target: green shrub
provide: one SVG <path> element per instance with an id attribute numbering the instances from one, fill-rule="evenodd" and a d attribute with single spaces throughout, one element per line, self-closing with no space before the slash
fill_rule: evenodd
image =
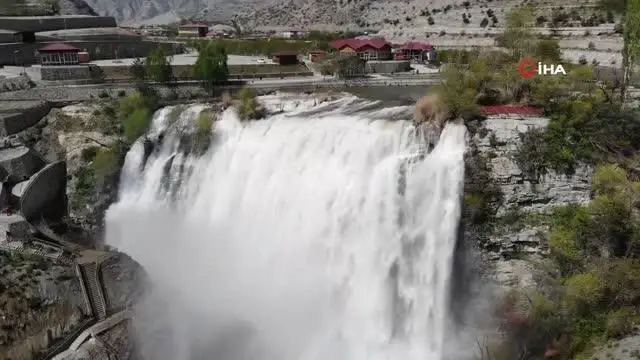
<path id="1" fill-rule="evenodd" d="M 251 119 L 259 119 L 265 116 L 265 110 L 259 103 L 256 98 L 255 92 L 250 88 L 244 88 L 239 91 L 238 95 L 239 105 L 238 112 L 241 118 L 246 120 Z"/>
<path id="2" fill-rule="evenodd" d="M 110 96 L 110 95 L 106 90 L 102 90 L 98 95 L 99 98 L 109 98 Z"/>
<path id="3" fill-rule="evenodd" d="M 606 164 L 608 165 L 599 166 L 594 173 L 592 180 L 592 188 L 594 192 L 604 195 L 613 195 L 617 193 L 627 193 L 632 189 L 630 181 L 627 178 L 627 173 L 616 164 Z"/>
<path id="4" fill-rule="evenodd" d="M 604 296 L 604 287 L 600 279 L 596 274 L 590 273 L 580 273 L 570 277 L 564 282 L 566 292 L 565 297 L 568 306 L 579 313 L 589 311 L 599 304 Z"/>
<path id="5" fill-rule="evenodd" d="M 186 144 L 195 155 L 200 155 L 207 151 L 211 144 L 213 138 L 214 114 L 208 110 L 204 110 L 199 113 L 195 120 L 193 135 L 189 136 L 183 137 L 182 141 L 185 146 Z"/>
<path id="6" fill-rule="evenodd" d="M 633 330 L 634 320 L 638 318 L 637 313 L 632 307 L 622 307 L 622 308 L 609 312 L 607 316 L 606 325 L 606 335 L 611 338 L 620 338 L 631 333 Z"/>
<path id="7" fill-rule="evenodd" d="M 91 147 L 85 148 L 84 148 L 81 153 L 81 157 L 84 162 L 92 162 L 98 152 L 98 147 L 94 146 Z"/>
<path id="8" fill-rule="evenodd" d="M 152 115 L 148 108 L 141 108 L 135 110 L 124 120 L 123 127 L 124 135 L 127 141 L 131 143 L 135 142 L 139 137 L 145 134 L 149 127 L 151 123 L 151 119 Z"/>
<path id="9" fill-rule="evenodd" d="M 98 185 L 101 186 L 104 184 L 105 180 L 118 172 L 120 166 L 119 161 L 119 154 L 118 149 L 114 147 L 108 148 L 101 148 L 98 150 L 92 163 L 93 174 Z"/>
<path id="10" fill-rule="evenodd" d="M 566 228 L 554 228 L 548 236 L 548 245 L 552 256 L 560 267 L 563 273 L 571 273 L 580 268 L 582 257 L 581 250 L 577 242 L 576 235 L 573 230 Z"/>
<path id="11" fill-rule="evenodd" d="M 88 204 L 93 202 L 96 194 L 96 184 L 94 172 L 92 167 L 87 165 L 88 166 L 82 166 L 75 170 L 72 175 L 76 179 L 75 191 L 71 193 L 70 200 L 71 208 L 77 210 L 83 210 Z"/>
<path id="12" fill-rule="evenodd" d="M 144 95 L 138 91 L 137 91 L 126 97 L 120 99 L 117 115 L 123 125 L 123 133 L 128 142 L 132 143 L 146 132 L 151 122 L 152 113 L 157 105 L 155 99 Z"/>
<path id="13" fill-rule="evenodd" d="M 126 97 L 119 100 L 119 103 L 117 115 L 121 120 L 128 118 L 132 113 L 141 108 L 144 108 L 148 106 L 148 101 L 141 92 L 136 91 Z"/>

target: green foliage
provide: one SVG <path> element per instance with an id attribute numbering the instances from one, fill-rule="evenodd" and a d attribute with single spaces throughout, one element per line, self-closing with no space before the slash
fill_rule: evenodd
<path id="1" fill-rule="evenodd" d="M 561 59 L 562 54 L 558 40 L 548 39 L 543 39 L 538 41 L 535 45 L 533 52 L 534 58 L 539 61 L 551 63 L 559 63 Z"/>
<path id="2" fill-rule="evenodd" d="M 637 311 L 632 307 L 627 306 L 612 311 L 607 315 L 606 326 L 606 335 L 610 338 L 620 338 L 633 332 L 634 320 L 638 319 Z"/>
<path id="3" fill-rule="evenodd" d="M 319 66 L 319 70 L 321 74 L 321 75 L 328 76 L 334 75 L 336 71 L 336 69 L 334 65 L 331 61 L 323 61 Z"/>
<path id="4" fill-rule="evenodd" d="M 530 307 L 525 329 L 518 332 L 520 341 L 525 341 L 527 348 L 532 350 L 532 356 L 539 355 L 549 346 L 549 338 L 535 337 L 536 333 L 556 334 L 550 338 L 565 334 L 566 341 L 556 344 L 567 358 L 579 358 L 588 354 L 590 349 L 604 342 L 608 338 L 619 338 L 629 333 L 634 323 L 639 320 L 637 309 L 640 305 L 640 232 L 640 215 L 634 211 L 640 197 L 638 193 L 639 185 L 621 167 L 614 165 L 602 165 L 596 169 L 593 180 L 594 201 L 584 206 L 575 205 L 556 207 L 547 216 L 546 224 L 552 227 L 547 239 L 551 257 L 559 271 L 554 281 L 561 286 L 552 287 L 550 293 L 538 295 L 538 299 L 530 296 Z"/>
<path id="5" fill-rule="evenodd" d="M 521 135 L 522 142 L 513 154 L 514 159 L 520 168 L 531 176 L 541 176 L 552 170 L 560 173 L 573 174 L 579 163 L 595 164 L 605 161 L 616 161 L 624 157 L 632 156 L 639 150 L 640 144 L 640 111 L 628 109 L 603 102 L 600 93 L 576 99 L 562 101 L 555 106 L 547 128 L 543 130 L 530 130 Z"/>
<path id="6" fill-rule="evenodd" d="M 128 117 L 123 120 L 123 129 L 124 135 L 126 139 L 129 143 L 133 143 L 137 139 L 144 134 L 145 134 L 151 122 L 151 117 L 152 115 L 148 108 L 140 108 L 133 111 Z"/>
<path id="7" fill-rule="evenodd" d="M 95 155 L 95 156 L 91 165 L 95 180 L 100 187 L 105 183 L 105 180 L 117 173 L 120 167 L 119 158 L 119 150 L 115 147 L 110 147 L 108 148 L 100 148 Z"/>
<path id="8" fill-rule="evenodd" d="M 525 56 L 532 54 L 538 41 L 532 31 L 534 24 L 534 19 L 535 9 L 528 5 L 514 10 L 507 15 L 507 21 L 506 26 L 501 38 L 501 45 L 505 47 L 516 61 Z"/>
<path id="9" fill-rule="evenodd" d="M 216 86 L 228 80 L 229 72 L 227 65 L 227 54 L 225 48 L 216 42 L 210 42 L 201 48 L 194 69 L 194 73 L 195 77 L 202 81 L 202 85 L 204 89 L 211 93 L 213 93 Z"/>
<path id="10" fill-rule="evenodd" d="M 495 216 L 498 209 L 502 204 L 503 198 L 501 190 L 492 179 L 491 174 L 491 168 L 488 159 L 476 149 L 472 149 L 469 154 L 471 158 L 465 162 L 465 192 L 463 212 L 463 218 L 471 224 L 478 225 L 486 223 Z"/>
<path id="11" fill-rule="evenodd" d="M 568 306 L 576 311 L 588 310 L 594 307 L 602 300 L 604 287 L 597 275 L 592 273 L 579 273 L 568 278 L 565 282 L 565 288 L 566 292 L 565 297 Z"/>
<path id="12" fill-rule="evenodd" d="M 200 113 L 196 118 L 193 148 L 194 151 L 200 154 L 204 153 L 209 147 L 211 143 L 212 137 L 212 130 L 214 122 L 214 115 L 210 112 L 205 110 Z"/>
<path id="13" fill-rule="evenodd" d="M 351 78 L 363 76 L 365 72 L 365 61 L 356 56 L 342 56 L 332 60 L 334 70 L 335 74 L 338 78 Z"/>
<path id="14" fill-rule="evenodd" d="M 241 118 L 245 120 L 253 120 L 263 118 L 265 114 L 265 110 L 259 103 L 257 99 L 254 91 L 250 88 L 244 88 L 239 91 L 237 96 L 239 101 L 238 108 L 238 112 Z"/>
<path id="15" fill-rule="evenodd" d="M 162 48 L 159 47 L 150 51 L 146 59 L 145 66 L 146 77 L 165 85 L 170 85 L 175 84 L 175 80 L 171 64 L 171 60 Z"/>
<path id="16" fill-rule="evenodd" d="M 479 108 L 477 104 L 477 99 L 479 95 L 479 90 L 485 79 L 486 70 L 482 69 L 477 73 L 463 70 L 459 67 L 454 65 L 447 65 L 441 72 L 444 81 L 434 87 L 432 91 L 437 94 L 443 108 L 448 113 L 450 118 L 465 117 L 471 118 L 479 113 Z"/>
<path id="17" fill-rule="evenodd" d="M 70 200 L 71 208 L 79 210 L 85 207 L 94 201 L 96 194 L 96 184 L 94 172 L 91 166 L 81 166 L 71 175 L 76 179 L 75 191 L 71 193 Z"/>
<path id="18" fill-rule="evenodd" d="M 119 100 L 119 104 L 117 112 L 117 116 L 122 123 L 123 135 L 129 143 L 132 143 L 146 132 L 151 122 L 152 113 L 157 107 L 156 99 L 144 95 L 137 91 L 130 95 Z"/>

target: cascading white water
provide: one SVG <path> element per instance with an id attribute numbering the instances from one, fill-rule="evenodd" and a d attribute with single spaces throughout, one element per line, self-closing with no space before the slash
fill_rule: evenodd
<path id="1" fill-rule="evenodd" d="M 107 242 L 132 256 L 147 270 L 154 289 L 138 309 L 136 326 L 143 357 L 156 360 L 328 360 L 442 360 L 447 321 L 449 285 L 464 176 L 465 127 L 447 124 L 435 149 L 421 161 L 412 156 L 421 144 L 410 121 L 388 121 L 408 112 L 410 108 L 381 108 L 376 104 L 349 97 L 315 106 L 312 100 L 295 100 L 272 96 L 261 99 L 268 107 L 285 111 L 260 122 L 240 123 L 233 110 L 227 110 L 215 124 L 213 145 L 202 157 L 181 154 L 178 134 L 167 129 L 193 120 L 204 106 L 193 106 L 183 112 L 177 124 L 169 125 L 170 107 L 156 113 L 148 138 L 157 141 L 161 132 L 166 134 L 145 163 L 142 142 L 136 144 L 127 156 L 121 184 L 120 199 L 107 213 Z"/>

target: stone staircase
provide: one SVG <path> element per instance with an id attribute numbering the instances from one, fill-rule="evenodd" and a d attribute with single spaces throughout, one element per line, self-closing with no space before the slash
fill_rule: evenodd
<path id="1" fill-rule="evenodd" d="M 83 281 L 91 307 L 92 312 L 98 321 L 105 319 L 107 315 L 106 303 L 98 275 L 98 264 L 95 262 L 89 262 L 80 265 Z"/>

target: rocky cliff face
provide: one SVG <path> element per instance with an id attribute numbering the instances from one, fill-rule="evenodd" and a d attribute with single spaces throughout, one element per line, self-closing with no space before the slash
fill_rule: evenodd
<path id="1" fill-rule="evenodd" d="M 573 176 L 551 173 L 540 178 L 532 178 L 519 169 L 512 156 L 519 143 L 519 133 L 525 132 L 529 129 L 546 127 L 549 121 L 545 118 L 508 116 L 488 117 L 470 140 L 487 162 L 492 182 L 499 189 L 501 200 L 497 207 L 495 223 L 489 228 L 470 227 L 466 236 L 479 245 L 485 258 L 490 266 L 489 273 L 500 285 L 511 286 L 524 286 L 531 285 L 535 276 L 533 264 L 543 260 L 546 253 L 546 234 L 549 229 L 544 217 L 554 206 L 572 204 L 584 204 L 590 202 L 592 169 L 587 167 L 579 168 Z M 476 157 L 468 161 L 477 161 Z"/>

